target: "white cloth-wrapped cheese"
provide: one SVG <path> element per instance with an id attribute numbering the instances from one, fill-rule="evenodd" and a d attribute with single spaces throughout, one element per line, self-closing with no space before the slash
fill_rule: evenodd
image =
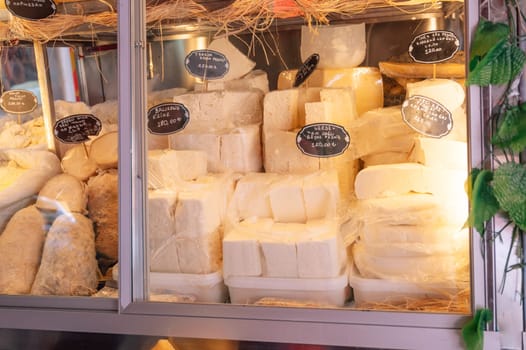
<path id="1" fill-rule="evenodd" d="M 78 145 L 69 149 L 68 149 L 62 158 L 61 162 L 61 166 L 64 172 L 73 176 L 74 176 L 80 180 L 85 181 L 90 177 L 95 174 L 98 166 L 93 159 L 89 157 L 89 151 L 88 146 Z"/>
<path id="2" fill-rule="evenodd" d="M 14 213 L 20 209 L 25 207 L 35 201 L 34 197 L 46 182 L 52 177 L 60 172 L 60 162 L 56 155 L 50 152 L 42 150 L 14 149 L 0 150 L 0 230 L 2 230 L 9 219 Z"/>
<path id="3" fill-rule="evenodd" d="M 97 164 L 98 168 L 103 169 L 118 168 L 118 161 L 119 141 L 118 132 L 109 132 L 97 138 L 91 143 L 89 151 L 89 158 Z"/>
<path id="4" fill-rule="evenodd" d="M 366 54 L 365 23 L 357 24 L 333 25 L 310 27 L 312 26 L 302 26 L 301 33 L 301 58 L 303 62 L 311 55 L 315 53 L 320 54 L 320 60 L 317 68 L 346 68 L 359 66 L 364 60 Z"/>
<path id="5" fill-rule="evenodd" d="M 209 45 L 208 48 L 210 50 L 216 51 L 222 54 L 227 58 L 229 65 L 229 69 L 225 76 L 216 80 L 221 81 L 228 81 L 239 78 L 247 74 L 255 67 L 256 63 L 252 61 L 232 44 L 227 37 L 224 37 L 213 40 Z"/>
<path id="6" fill-rule="evenodd" d="M 42 116 L 19 124 L 16 120 L 8 120 L 3 123 L 0 123 L 0 149 L 7 148 L 11 149 L 14 148 L 33 148 L 46 149 L 46 135 Z M 8 116 L 2 118 L 7 118 Z"/>
<path id="7" fill-rule="evenodd" d="M 165 149 L 163 150 L 150 150 L 148 153 L 148 188 L 153 189 L 159 189 L 171 187 L 174 188 L 181 184 L 181 181 L 186 181 L 193 180 L 207 173 L 207 156 L 205 152 L 196 150 L 177 150 Z"/>
<path id="8" fill-rule="evenodd" d="M 85 214 L 87 205 L 87 193 L 86 184 L 70 174 L 59 174 L 49 180 L 39 192 L 36 203 L 36 207 L 42 210 L 53 211 L 60 213 L 68 213 L 75 212 Z"/>
<path id="9" fill-rule="evenodd" d="M 42 254 L 42 260 L 31 290 L 31 294 L 42 295 L 88 296 L 96 292 L 98 282 L 96 253 L 95 248 L 95 236 L 92 221 L 80 214 L 74 213 L 59 216 L 53 223 L 47 235 Z"/>
<path id="10" fill-rule="evenodd" d="M 0 294 L 25 294 L 29 293 L 40 264 L 46 231 L 46 223 L 42 214 L 33 206 L 19 210 L 10 220 L 0 237 Z"/>

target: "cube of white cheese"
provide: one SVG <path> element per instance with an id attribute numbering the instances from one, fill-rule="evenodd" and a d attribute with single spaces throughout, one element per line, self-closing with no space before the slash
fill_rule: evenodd
<path id="1" fill-rule="evenodd" d="M 414 162 L 414 160 L 410 160 L 408 152 L 400 152 L 391 151 L 387 152 L 383 152 L 370 154 L 362 157 L 361 158 L 365 167 L 376 165 L 389 164 L 401 163 Z"/>
<path id="2" fill-rule="evenodd" d="M 167 240 L 175 234 L 175 210 L 177 195 L 176 189 L 166 190 L 152 190 L 148 191 L 148 229 L 147 234 L 150 254 L 154 256 L 156 252 L 160 249 Z"/>
<path id="3" fill-rule="evenodd" d="M 208 49 L 211 50 L 216 51 L 222 54 L 227 58 L 229 65 L 229 69 L 225 76 L 221 78 L 215 81 L 228 81 L 239 78 L 247 74 L 255 67 L 256 63 L 251 60 L 244 54 L 239 50 L 229 41 L 227 37 L 224 37 L 213 40 L 208 46 Z"/>
<path id="4" fill-rule="evenodd" d="M 319 158 L 306 155 L 301 152 L 296 143 L 297 132 L 289 131 L 278 131 L 270 131 L 265 133 L 264 148 L 264 167 L 266 172 L 281 173 L 300 173 L 316 171 L 320 169 Z"/>
<path id="5" fill-rule="evenodd" d="M 266 277 L 293 278 L 298 278 L 298 267 L 296 247 L 296 241 L 292 236 L 298 233 L 289 231 L 287 235 L 277 235 L 265 234 L 260 237 L 261 252 L 263 257 L 263 270 L 262 274 Z"/>
<path id="6" fill-rule="evenodd" d="M 335 25 L 318 26 L 314 27 L 308 26 L 302 26 L 301 31 L 301 44 L 300 48 L 302 61 L 304 61 L 311 55 L 315 53 L 320 54 L 320 60 L 318 64 L 318 68 L 343 68 L 360 66 L 365 57 L 366 51 L 365 28 L 365 23 L 359 23 L 357 24 Z"/>
<path id="7" fill-rule="evenodd" d="M 174 241 L 176 246 L 179 265 L 182 273 L 197 274 L 206 274 L 221 270 L 222 252 L 221 241 L 219 232 L 215 231 L 203 237 L 196 238 L 176 237 Z"/>
<path id="8" fill-rule="evenodd" d="M 240 220 L 251 218 L 272 218 L 272 212 L 269 191 L 271 184 L 278 180 L 279 176 L 277 174 L 269 173 L 250 173 L 241 178 L 237 183 L 233 196 L 232 201 L 234 211 L 233 215 Z"/>
<path id="9" fill-rule="evenodd" d="M 326 113 L 329 114 L 324 118 L 324 122 L 334 123 L 342 126 L 346 129 L 348 129 L 352 120 L 357 119 L 358 115 L 354 90 L 350 88 L 325 88 L 320 91 L 320 96 L 321 102 L 327 103 Z"/>
<path id="10" fill-rule="evenodd" d="M 302 223 L 306 223 L 306 213 L 303 192 L 303 178 L 301 177 L 287 176 L 278 181 L 275 181 L 271 186 L 269 192 L 269 196 L 273 219 L 277 222 L 287 223 L 291 222 Z"/>
<path id="11" fill-rule="evenodd" d="M 330 220 L 324 220 L 322 224 L 324 229 L 321 233 L 317 232 L 304 236 L 300 236 L 297 242 L 298 274 L 300 278 L 333 278 L 340 275 L 346 262 L 346 258 L 345 247 L 336 221 Z M 320 225 L 319 222 L 314 225 Z"/>
<path id="12" fill-rule="evenodd" d="M 202 92 L 203 91 L 230 90 L 240 90 L 257 89 L 266 94 L 269 92 L 269 84 L 268 77 L 266 72 L 262 70 L 253 70 L 244 76 L 240 78 L 232 80 L 227 81 L 223 81 L 209 80 L 205 82 L 197 82 L 194 86 L 194 90 Z"/>
<path id="13" fill-rule="evenodd" d="M 218 172 L 224 170 L 221 161 L 221 133 L 195 130 L 197 131 L 183 131 L 169 136 L 170 149 L 181 150 L 197 150 L 205 152 L 207 160 L 207 169 L 211 172 Z"/>
<path id="14" fill-rule="evenodd" d="M 239 231 L 236 227 L 232 230 L 227 232 L 223 240 L 223 273 L 225 277 L 232 276 L 262 276 L 262 262 L 260 246 L 259 242 L 254 236 L 249 234 L 245 231 Z"/>
<path id="15" fill-rule="evenodd" d="M 302 188 L 305 207 L 305 212 L 307 220 L 321 219 L 326 218 L 334 218 L 337 214 L 337 209 L 340 199 L 340 191 L 338 185 L 338 174 L 334 171 L 322 171 L 305 175 Z"/>
<path id="16" fill-rule="evenodd" d="M 163 150 L 152 150 L 148 151 L 148 187 L 152 189 L 157 189 L 171 187 L 175 187 L 183 181 L 193 180 L 207 173 L 207 157 L 205 151 L 193 150 L 179 150 L 165 149 Z"/>
<path id="17" fill-rule="evenodd" d="M 468 160 L 468 150 L 466 142 L 431 138 L 422 137 L 418 137 L 415 142 L 415 146 L 409 156 L 409 161 L 419 163 L 432 168 L 442 168 L 463 170 L 467 172 Z"/>
<path id="18" fill-rule="evenodd" d="M 150 271 L 154 272 L 181 273 L 177 251 L 175 236 L 170 236 L 150 257 Z"/>
<path id="19" fill-rule="evenodd" d="M 428 79 L 412 83 L 408 83 L 406 89 L 406 99 L 416 95 L 428 97 L 438 102 L 451 112 L 455 111 L 463 105 L 465 98 L 465 92 L 463 86 L 453 80 L 447 79 Z"/>
<path id="20" fill-rule="evenodd" d="M 298 112 L 299 108 L 298 101 L 299 94 L 297 89 L 288 89 L 290 90 L 276 91 L 272 91 L 266 94 L 264 100 L 264 113 L 263 128 L 264 132 L 277 130 L 288 131 L 296 128 L 300 126 Z"/>
<path id="21" fill-rule="evenodd" d="M 260 129 L 259 125 L 248 125 L 233 129 L 222 135 L 221 140 L 220 157 L 222 166 L 225 171 L 242 172 L 257 172 L 262 170 L 262 155 L 260 133 Z"/>
<path id="22" fill-rule="evenodd" d="M 196 238 L 208 235 L 218 230 L 221 223 L 221 210 L 220 205 L 221 201 L 221 194 L 219 190 L 216 186 L 200 186 L 196 188 L 186 188 L 179 192 L 175 213 L 175 235 L 179 238 Z"/>

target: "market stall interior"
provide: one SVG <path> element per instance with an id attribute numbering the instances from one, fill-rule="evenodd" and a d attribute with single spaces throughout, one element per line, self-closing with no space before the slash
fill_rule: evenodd
<path id="1" fill-rule="evenodd" d="M 466 107 L 463 1 L 369 1 L 366 9 L 356 1 L 145 1 L 145 41 L 134 42 L 144 50 L 145 103 L 133 125 L 142 125 L 144 159 L 135 153 L 137 167 L 147 171 L 139 181 L 143 197 L 136 214 L 143 217 L 142 238 L 135 237 L 145 286 L 134 301 L 193 304 L 236 304 L 272 307 L 471 314 L 470 233 L 465 226 L 468 215 L 468 118 Z M 123 117 L 119 86 L 125 71 L 119 64 L 117 33 L 119 4 L 112 1 L 49 1 L 57 6 L 44 18 L 32 19 L 48 9 L 43 5 L 34 9 L 6 2 L 1 66 L 0 167 L 0 294 L 118 299 L 122 273 L 132 268 L 121 262 L 124 232 L 122 226 L 123 185 L 124 162 L 119 157 Z"/>

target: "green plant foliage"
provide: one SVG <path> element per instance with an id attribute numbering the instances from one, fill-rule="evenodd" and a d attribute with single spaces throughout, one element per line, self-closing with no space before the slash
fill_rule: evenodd
<path id="1" fill-rule="evenodd" d="M 473 169 L 470 175 L 471 193 L 470 197 L 471 203 L 469 218 L 469 225 L 473 226 L 482 236 L 484 232 L 484 224 L 496 214 L 499 210 L 500 206 L 493 192 L 491 184 L 493 178 L 493 174 L 490 170 Z"/>
<path id="2" fill-rule="evenodd" d="M 492 183 L 494 194 L 498 201 L 501 208 L 507 212 L 510 219 L 522 230 L 526 230 L 526 165 L 511 162 L 503 164 L 495 170 Z"/>
<path id="3" fill-rule="evenodd" d="M 466 350 L 483 350 L 483 338 L 485 326 L 492 318 L 492 312 L 488 309 L 478 309 L 475 315 L 462 329 L 462 337 L 466 346 Z"/>
<path id="4" fill-rule="evenodd" d="M 503 148 L 509 148 L 518 153 L 523 151 L 526 147 L 526 103 L 511 108 L 506 111 L 502 120 L 497 127 L 497 129 L 492 141 L 493 145 Z"/>
<path id="5" fill-rule="evenodd" d="M 522 50 L 516 46 L 509 43 L 507 39 L 503 39 L 490 49 L 490 51 L 472 67 L 471 65 L 467 80 L 467 85 L 474 85 L 486 86 L 503 84 L 513 80 L 522 70 L 526 61 L 526 56 Z"/>
<path id="6" fill-rule="evenodd" d="M 503 40 L 508 38 L 510 33 L 510 29 L 508 25 L 503 23 L 494 23 L 483 18 L 481 18 L 479 22 L 475 31 L 473 41 L 471 47 L 471 57 L 482 57 L 488 53 L 492 47 Z"/>

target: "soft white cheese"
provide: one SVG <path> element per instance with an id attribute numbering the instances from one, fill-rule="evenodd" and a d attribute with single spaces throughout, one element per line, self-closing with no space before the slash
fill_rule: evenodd
<path id="1" fill-rule="evenodd" d="M 451 112 L 456 110 L 463 105 L 465 98 L 465 93 L 464 88 L 460 84 L 453 80 L 447 79 L 428 79 L 412 83 L 408 83 L 406 87 L 406 99 L 416 95 L 424 96 L 432 99 L 438 102 Z"/>
<path id="2" fill-rule="evenodd" d="M 269 84 L 268 77 L 266 72 L 262 70 L 253 70 L 244 76 L 240 78 L 228 81 L 224 81 L 220 80 L 219 81 L 213 80 L 206 81 L 206 83 L 201 82 L 197 82 L 194 86 L 194 91 L 205 91 L 228 90 L 240 90 L 257 89 L 266 94 L 269 92 Z"/>
<path id="3" fill-rule="evenodd" d="M 410 161 L 415 161 L 413 160 L 409 160 L 409 154 L 406 152 L 394 152 L 391 151 L 387 152 L 383 152 L 370 154 L 365 156 L 361 157 L 364 167 L 374 166 L 375 165 L 389 164 L 402 163 L 406 163 Z"/>
<path id="4" fill-rule="evenodd" d="M 174 239 L 180 268 L 182 273 L 195 274 L 207 274 L 221 270 L 222 252 L 220 234 L 216 231 L 204 237 L 195 238 L 177 237 Z"/>
<path id="5" fill-rule="evenodd" d="M 322 171 L 306 175 L 303 180 L 303 194 L 305 206 L 305 212 L 307 220 L 311 220 L 318 219 L 335 217 L 337 213 L 337 208 L 340 198 L 340 193 L 338 185 L 338 174 L 334 171 Z"/>
<path id="6" fill-rule="evenodd" d="M 294 239 L 298 233 L 289 229 L 286 237 L 277 237 L 271 234 L 261 235 L 259 241 L 260 241 L 263 267 L 263 275 L 267 277 L 294 278 L 298 278 L 298 267 L 296 243 Z"/>
<path id="7" fill-rule="evenodd" d="M 262 260 L 260 247 L 259 243 L 255 237 L 247 233 L 245 228 L 242 230 L 236 227 L 225 235 L 223 242 L 223 273 L 225 277 L 230 276 L 262 276 Z M 257 226 L 254 226 L 254 230 L 257 230 Z"/>
<path id="8" fill-rule="evenodd" d="M 176 189 L 166 189 L 164 190 L 152 190 L 148 191 L 148 231 L 149 252 L 153 257 L 166 241 L 175 234 L 175 210 L 177 195 Z"/>
<path id="9" fill-rule="evenodd" d="M 264 167 L 266 172 L 283 173 L 300 173 L 316 171 L 320 169 L 320 158 L 308 156 L 301 152 L 296 143 L 297 132 L 291 131 L 278 131 L 270 131 L 265 133 L 264 150 Z"/>
<path id="10" fill-rule="evenodd" d="M 303 193 L 303 177 L 287 176 L 275 182 L 271 186 L 269 192 L 269 196 L 273 219 L 277 222 L 287 223 L 292 222 L 301 223 L 305 223 L 307 218 Z"/>
<path id="11" fill-rule="evenodd" d="M 175 210 L 175 235 L 179 238 L 196 238 L 209 235 L 218 230 L 221 223 L 221 215 L 222 209 L 220 208 L 221 200 L 221 193 L 217 187 L 213 185 L 196 188 L 185 188 L 180 191 L 178 195 L 177 204 Z"/>
<path id="12" fill-rule="evenodd" d="M 409 161 L 420 163 L 428 167 L 437 168 L 457 169 L 467 171 L 468 161 L 467 142 L 421 137 L 415 139 L 415 146 L 409 156 Z"/>
<path id="13" fill-rule="evenodd" d="M 193 180 L 207 173 L 207 157 L 205 152 L 196 150 L 177 150 L 165 149 L 163 150 L 152 150 L 148 151 L 148 187 L 152 189 L 158 189 L 172 187 L 177 187 L 183 181 Z"/>

